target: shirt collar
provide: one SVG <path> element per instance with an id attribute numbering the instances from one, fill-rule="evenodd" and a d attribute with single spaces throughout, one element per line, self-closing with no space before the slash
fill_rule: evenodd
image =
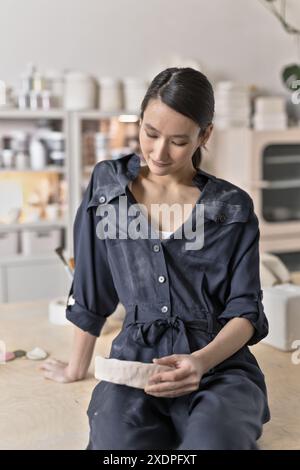
<path id="1" fill-rule="evenodd" d="M 105 197 L 105 202 L 108 203 L 114 198 L 122 195 L 126 195 L 126 189 L 130 181 L 133 181 L 139 174 L 141 166 L 141 157 L 135 153 L 133 153 L 115 160 L 116 165 L 115 176 L 115 181 L 111 181 L 106 185 L 101 185 L 101 189 L 99 188 L 101 195 Z M 192 180 L 192 181 L 202 192 L 205 186 L 205 193 L 212 194 L 213 190 L 211 183 L 216 182 L 216 177 L 198 168 L 197 171 Z"/>

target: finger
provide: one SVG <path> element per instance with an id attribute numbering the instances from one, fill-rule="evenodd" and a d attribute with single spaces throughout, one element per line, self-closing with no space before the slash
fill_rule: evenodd
<path id="1" fill-rule="evenodd" d="M 43 375 L 45 379 L 49 379 L 53 380 L 53 372 L 51 371 L 45 371 Z"/>
<path id="2" fill-rule="evenodd" d="M 145 393 L 151 392 L 149 393 L 156 392 L 166 392 L 174 390 L 178 390 L 183 387 L 186 386 L 191 386 L 191 381 L 189 380 L 184 380 L 186 381 L 174 382 L 165 382 L 153 385 L 146 386 L 144 389 Z"/>
<path id="3" fill-rule="evenodd" d="M 50 358 L 48 359 L 45 361 L 44 360 L 44 364 L 57 364 L 58 362 L 56 359 Z"/>
<path id="4" fill-rule="evenodd" d="M 184 369 L 177 369 L 173 371 L 168 372 L 164 372 L 156 374 L 153 374 L 149 379 L 149 384 L 159 382 L 178 381 L 183 380 L 189 376 L 190 375 L 190 371 L 186 369 L 182 368 Z"/>
<path id="5" fill-rule="evenodd" d="M 173 367 L 173 368 L 177 367 L 178 363 L 178 358 L 174 355 L 170 356 L 160 357 L 159 359 L 155 359 L 153 360 L 154 364 L 166 366 Z"/>
<path id="6" fill-rule="evenodd" d="M 41 370 L 56 371 L 61 369 L 61 365 L 60 364 L 50 363 L 43 363 L 45 364 L 41 364 L 40 367 Z"/>
<path id="7" fill-rule="evenodd" d="M 156 364 L 175 365 L 177 363 L 178 359 L 179 358 L 175 355 L 170 355 L 172 356 L 167 356 L 159 358 L 154 359 L 153 362 Z"/>
<path id="8" fill-rule="evenodd" d="M 52 380 L 57 382 L 64 383 L 66 381 L 63 376 L 56 375 L 54 371 L 45 371 L 44 376 L 45 379 Z"/>
<path id="9" fill-rule="evenodd" d="M 44 361 L 52 364 L 66 365 L 66 363 L 60 360 L 54 358 L 50 358 L 46 361 Z"/>
<path id="10" fill-rule="evenodd" d="M 55 364 L 45 362 L 43 363 L 38 367 L 42 370 L 52 370 L 54 368 Z"/>

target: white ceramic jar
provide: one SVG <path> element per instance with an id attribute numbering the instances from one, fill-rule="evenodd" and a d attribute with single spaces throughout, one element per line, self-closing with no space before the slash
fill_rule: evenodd
<path id="1" fill-rule="evenodd" d="M 0 108 L 4 108 L 4 109 L 13 107 L 12 88 L 7 85 L 5 81 L 1 80 L 0 81 Z"/>
<path id="2" fill-rule="evenodd" d="M 255 101 L 255 110 L 257 114 L 282 114 L 280 113 L 285 114 L 285 110 L 286 104 L 285 100 L 283 97 L 275 96 L 264 96 L 260 97 L 257 97 Z"/>
<path id="3" fill-rule="evenodd" d="M 287 128 L 288 124 L 288 117 L 285 110 L 286 104 L 284 97 L 274 96 L 267 96 L 265 97 L 257 97 L 255 101 L 255 113 L 253 117 L 253 124 L 255 129 L 260 130 L 283 130 Z"/>
<path id="4" fill-rule="evenodd" d="M 47 163 L 47 154 L 46 149 L 42 142 L 37 138 L 33 137 L 31 140 L 29 148 L 30 158 L 30 165 L 33 170 L 42 170 L 46 167 Z"/>
<path id="5" fill-rule="evenodd" d="M 65 77 L 64 103 L 64 107 L 69 110 L 75 110 L 94 109 L 96 102 L 96 83 L 94 79 L 90 76 L 84 73 L 78 72 L 68 72 Z"/>
<path id="6" fill-rule="evenodd" d="M 27 154 L 25 152 L 21 151 L 15 155 L 15 165 L 16 169 L 21 171 L 27 169 L 28 167 L 28 162 L 29 158 Z"/>
<path id="7" fill-rule="evenodd" d="M 103 77 L 99 79 L 99 84 L 100 88 L 99 93 L 99 101 L 98 106 L 101 111 L 106 112 L 113 112 L 121 110 L 123 106 L 121 92 L 121 84 L 120 80 L 109 77 Z"/>
<path id="8" fill-rule="evenodd" d="M 2 160 L 1 164 L 3 164 L 3 167 L 6 168 L 12 168 L 14 165 L 14 156 L 15 158 L 14 151 L 11 149 L 3 149 L 2 152 Z"/>
<path id="9" fill-rule="evenodd" d="M 59 70 L 49 70 L 46 75 L 47 79 L 47 89 L 50 90 L 51 103 L 51 107 L 57 108 L 61 108 L 63 106 L 64 86 L 64 77 Z"/>
<path id="10" fill-rule="evenodd" d="M 6 85 L 4 81 L 0 80 L 0 107 L 5 106 L 6 104 Z"/>
<path id="11" fill-rule="evenodd" d="M 146 93 L 148 87 L 148 83 L 146 80 L 134 77 L 127 77 L 123 79 L 124 95 L 124 107 L 127 112 L 135 112 L 133 113 L 139 112 L 141 105 L 143 99 Z"/>

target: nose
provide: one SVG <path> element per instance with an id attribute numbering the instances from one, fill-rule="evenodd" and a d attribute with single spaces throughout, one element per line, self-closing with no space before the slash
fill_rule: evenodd
<path id="1" fill-rule="evenodd" d="M 157 139 L 157 141 L 155 143 L 154 150 L 152 156 L 155 161 L 166 162 L 169 160 L 167 146 L 167 142 L 162 139 Z"/>

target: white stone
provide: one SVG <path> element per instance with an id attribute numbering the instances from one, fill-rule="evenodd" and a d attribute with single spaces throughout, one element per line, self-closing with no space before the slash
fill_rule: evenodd
<path id="1" fill-rule="evenodd" d="M 38 347 L 37 347 L 32 350 L 26 353 L 26 357 L 31 360 L 40 360 L 45 359 L 48 355 L 48 353 L 42 349 Z"/>

